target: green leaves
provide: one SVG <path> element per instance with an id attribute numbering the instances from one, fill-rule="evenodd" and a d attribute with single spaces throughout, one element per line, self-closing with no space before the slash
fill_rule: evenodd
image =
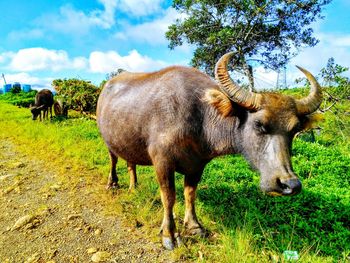
<path id="1" fill-rule="evenodd" d="M 285 65 L 291 57 L 295 55 L 296 48 L 303 46 L 313 46 L 317 44 L 317 39 L 313 36 L 313 32 L 309 25 L 320 17 L 321 7 L 327 4 L 332 0 L 296 0 L 292 1 L 272 0 L 268 1 L 254 0 L 221 0 L 217 1 L 209 0 L 173 0 L 173 6 L 179 11 L 186 14 L 185 18 L 177 20 L 175 24 L 171 25 L 166 33 L 166 37 L 170 42 L 169 47 L 172 49 L 186 42 L 197 46 L 191 64 L 204 70 L 212 76 L 216 61 L 226 52 L 236 50 L 239 56 L 234 66 L 243 68 L 250 57 L 260 61 L 263 65 L 273 69 L 277 69 Z"/>
<path id="2" fill-rule="evenodd" d="M 57 92 L 57 96 L 63 99 L 71 109 L 78 110 L 82 112 L 95 113 L 96 109 L 98 97 L 101 90 L 89 82 L 87 81 L 76 79 L 57 79 L 52 81 L 52 85 Z"/>

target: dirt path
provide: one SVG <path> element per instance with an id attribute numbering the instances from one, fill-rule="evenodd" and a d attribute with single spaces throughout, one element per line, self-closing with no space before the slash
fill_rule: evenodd
<path id="1" fill-rule="evenodd" d="M 171 254 L 161 248 L 159 243 L 148 240 L 145 236 L 142 228 L 128 227 L 118 217 L 106 215 L 103 208 L 103 200 L 108 198 L 108 193 L 105 193 L 102 179 L 94 177 L 86 172 L 71 171 L 69 165 L 62 168 L 67 170 L 65 177 L 60 176 L 51 169 L 49 164 L 21 153 L 11 141 L 0 138 L 0 262 L 98 262 L 170 262 Z M 106 196 L 98 199 L 99 194 Z"/>

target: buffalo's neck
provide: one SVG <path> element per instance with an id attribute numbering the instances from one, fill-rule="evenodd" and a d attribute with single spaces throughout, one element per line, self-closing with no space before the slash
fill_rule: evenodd
<path id="1" fill-rule="evenodd" d="M 240 138 L 238 128 L 238 119 L 235 117 L 223 117 L 214 109 L 209 109 L 205 115 L 204 121 L 203 126 L 204 124 L 204 134 L 205 142 L 209 151 L 210 158 L 212 158 L 223 155 L 238 153 L 239 151 L 239 142 Z"/>

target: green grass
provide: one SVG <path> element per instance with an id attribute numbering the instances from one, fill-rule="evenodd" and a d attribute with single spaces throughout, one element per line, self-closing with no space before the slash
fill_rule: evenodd
<path id="1" fill-rule="evenodd" d="M 335 117 L 329 114 L 328 120 L 323 124 L 321 134 L 317 138 L 317 143 L 309 143 L 297 138 L 293 147 L 293 166 L 303 183 L 304 188 L 301 194 L 293 197 L 272 198 L 261 193 L 258 188 L 259 175 L 251 170 L 241 156 L 228 156 L 215 159 L 206 168 L 198 190 L 196 207 L 200 220 L 209 231 L 208 239 L 186 238 L 187 247 L 178 248 L 174 253 L 176 259 L 201 260 L 209 262 L 230 262 L 234 261 L 253 262 L 283 262 L 283 250 L 298 250 L 302 262 L 346 262 L 350 255 L 350 151 L 348 147 L 349 138 L 346 131 L 334 129 Z M 0 137 L 15 141 L 27 153 L 45 157 L 53 161 L 57 159 L 63 160 L 76 171 L 84 167 L 107 178 L 109 166 L 108 154 L 94 121 L 76 115 L 64 120 L 55 119 L 51 121 L 41 122 L 31 120 L 29 109 L 15 107 L 0 100 Z M 152 167 L 144 167 L 138 166 L 139 186 L 134 192 L 128 194 L 128 179 L 125 161 L 120 161 L 117 168 L 119 173 L 121 189 L 117 191 L 118 196 L 112 209 L 122 212 L 130 222 L 139 222 L 150 236 L 158 241 L 157 232 L 161 223 L 162 209 L 158 188 Z M 183 200 L 183 176 L 177 173 L 177 203 L 175 209 L 177 224 L 181 231 L 184 211 Z M 328 139 L 330 130 L 334 136 Z M 344 117 L 346 125 L 348 120 Z"/>

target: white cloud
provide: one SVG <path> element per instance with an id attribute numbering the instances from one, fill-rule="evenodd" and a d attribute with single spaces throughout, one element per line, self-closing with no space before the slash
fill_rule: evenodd
<path id="1" fill-rule="evenodd" d="M 14 54 L 13 52 L 3 52 L 5 53 L 1 53 L 0 56 L 0 64 L 5 64 L 9 62 L 10 61 Z"/>
<path id="2" fill-rule="evenodd" d="M 116 70 L 120 68 L 130 71 L 142 72 L 146 71 L 147 72 L 162 68 L 167 64 L 163 61 L 158 60 L 154 60 L 146 56 L 140 54 L 135 50 L 131 50 L 127 56 L 122 56 L 114 51 L 103 52 L 97 51 L 92 52 L 89 59 L 90 67 L 90 71 L 94 73 L 108 73 Z"/>
<path id="3" fill-rule="evenodd" d="M 135 40 L 145 42 L 151 45 L 167 44 L 169 42 L 165 37 L 165 33 L 170 25 L 178 18 L 184 17 L 180 14 L 173 8 L 167 8 L 169 9 L 165 10 L 162 17 L 149 22 L 146 22 L 141 24 L 131 25 L 124 25 L 122 31 L 116 33 L 115 36 L 117 39 L 126 40 Z"/>
<path id="4" fill-rule="evenodd" d="M 81 70 L 86 68 L 87 64 L 87 59 L 82 57 L 78 57 L 70 59 L 66 51 L 62 50 L 51 50 L 39 47 L 34 48 L 20 49 L 17 53 L 12 53 L 9 55 L 7 55 L 11 60 L 7 69 L 14 71 L 20 71 L 29 72 L 34 71 L 47 70 L 58 71 L 64 69 L 70 69 Z"/>
<path id="5" fill-rule="evenodd" d="M 95 11 L 95 14 L 94 14 L 97 18 L 97 24 L 99 24 L 104 28 L 108 28 L 112 27 L 115 23 L 115 13 L 117 6 L 117 2 L 114 0 L 99 0 L 99 1 L 104 7 L 104 11 Z"/>
<path id="6" fill-rule="evenodd" d="M 335 46 L 341 47 L 345 47 L 350 48 L 350 35 L 348 36 L 339 36 L 334 38 L 333 41 L 332 41 Z"/>
<path id="7" fill-rule="evenodd" d="M 76 57 L 70 58 L 67 52 L 63 50 L 51 50 L 40 47 L 23 49 L 16 52 L 5 52 L 0 54 L 0 68 L 14 72 L 28 72 L 49 71 L 58 72 L 66 70 L 70 70 L 94 73 L 108 73 L 117 69 L 122 68 L 131 71 L 138 71 L 147 72 L 159 69 L 168 66 L 166 62 L 159 60 L 155 60 L 147 56 L 141 54 L 136 50 L 132 50 L 125 56 L 120 55 L 117 51 L 105 51 L 107 52 L 95 51 L 91 52 L 88 58 L 84 57 Z"/>
<path id="8" fill-rule="evenodd" d="M 165 1 L 161 0 L 117 0 L 117 5 L 120 10 L 133 16 L 144 16 L 157 12 L 161 9 L 161 3 Z"/>
<path id="9" fill-rule="evenodd" d="M 27 30 L 28 29 L 24 30 L 13 31 L 9 33 L 8 37 L 10 41 L 20 41 L 24 39 L 38 39 L 44 37 L 44 32 L 40 29 L 33 29 Z"/>
<path id="10" fill-rule="evenodd" d="M 301 66 L 305 68 L 313 74 L 317 75 L 323 67 L 325 67 L 329 58 L 333 57 L 335 59 L 335 63 L 346 67 L 350 67 L 350 35 L 343 35 L 329 34 L 319 33 L 315 35 L 320 41 L 320 43 L 314 47 L 310 48 L 307 48 L 297 56 L 293 58 L 290 64 L 293 65 L 297 65 Z M 293 77 L 297 75 L 299 77 L 303 76 L 299 72 L 295 67 L 291 67 L 291 72 Z M 344 74 L 350 78 L 350 73 L 349 71 Z"/>
<path id="11" fill-rule="evenodd" d="M 90 12 L 86 13 L 80 10 L 76 10 L 72 5 L 68 4 L 61 7 L 58 14 L 46 14 L 40 17 L 36 20 L 38 25 L 51 31 L 52 30 L 61 32 L 66 33 L 74 33 L 79 35 L 83 35 L 88 33 L 92 27 L 99 27 L 105 29 L 110 29 L 115 23 L 115 13 L 117 5 L 116 1 L 110 0 L 98 0 L 104 6 L 103 10 L 97 9 Z"/>
<path id="12" fill-rule="evenodd" d="M 50 88 L 51 87 L 51 83 L 53 79 L 54 78 L 41 78 L 34 76 L 31 75 L 25 72 L 19 72 L 21 73 L 10 74 L 6 74 L 5 76 L 7 83 L 11 83 L 18 82 L 24 84 L 29 84 L 35 87 L 36 86 L 38 86 Z M 3 79 L 1 79 L 2 82 L 0 82 L 1 83 L 3 83 Z"/>

